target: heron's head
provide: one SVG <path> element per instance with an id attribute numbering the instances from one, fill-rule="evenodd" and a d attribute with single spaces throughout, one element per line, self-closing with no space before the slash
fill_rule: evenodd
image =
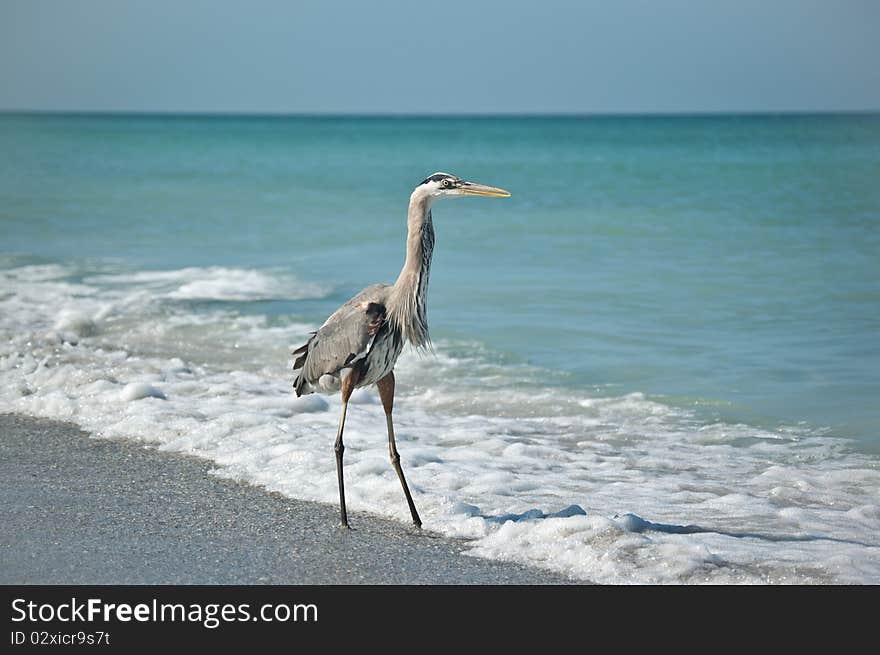
<path id="1" fill-rule="evenodd" d="M 423 194 L 432 199 L 450 197 L 473 196 L 496 197 L 510 197 L 510 193 L 503 189 L 463 180 L 454 175 L 438 172 L 429 176 L 416 187 L 414 193 Z"/>

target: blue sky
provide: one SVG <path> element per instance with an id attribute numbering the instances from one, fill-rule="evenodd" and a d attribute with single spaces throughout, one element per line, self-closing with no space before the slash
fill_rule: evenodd
<path id="1" fill-rule="evenodd" d="M 0 0 L 0 109 L 294 113 L 563 113 L 880 110 L 880 2 L 869 0 L 610 1 L 392 0 L 341 2 L 303 0 L 251 1 Z"/>

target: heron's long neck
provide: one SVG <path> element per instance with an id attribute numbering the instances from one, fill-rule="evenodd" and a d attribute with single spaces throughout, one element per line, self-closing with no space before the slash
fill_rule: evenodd
<path id="1" fill-rule="evenodd" d="M 409 342 L 419 349 L 431 348 L 427 322 L 427 290 L 434 243 L 434 233 L 430 206 L 431 198 L 415 192 L 411 195 L 408 217 L 408 232 L 406 246 L 406 260 L 389 298 L 389 316 L 391 321 Z"/>

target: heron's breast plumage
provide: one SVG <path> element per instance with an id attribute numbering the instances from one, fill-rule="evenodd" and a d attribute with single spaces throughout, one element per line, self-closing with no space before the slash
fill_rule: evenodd
<path id="1" fill-rule="evenodd" d="M 377 382 L 393 370 L 397 360 L 402 352 L 404 341 L 400 331 L 392 328 L 387 322 L 380 331 L 364 359 L 362 367 L 362 376 L 356 387 L 367 386 Z"/>

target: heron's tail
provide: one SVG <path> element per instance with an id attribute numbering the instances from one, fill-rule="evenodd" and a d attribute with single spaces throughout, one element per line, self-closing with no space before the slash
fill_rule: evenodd
<path id="1" fill-rule="evenodd" d="M 291 353 L 296 358 L 293 364 L 293 368 L 295 372 L 294 377 L 293 384 L 297 397 L 301 396 L 305 389 L 306 380 L 303 374 L 304 372 L 303 368 L 308 355 L 309 343 L 308 342 Z"/>

